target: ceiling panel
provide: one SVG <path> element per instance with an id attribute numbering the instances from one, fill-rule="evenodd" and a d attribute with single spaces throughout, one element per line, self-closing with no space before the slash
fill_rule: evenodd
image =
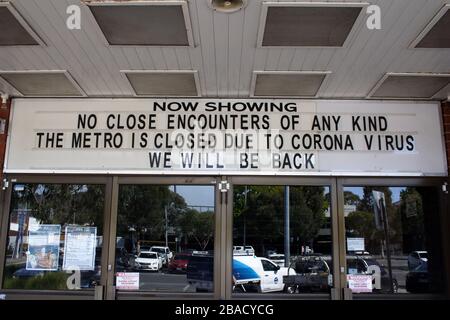
<path id="1" fill-rule="evenodd" d="M 421 34 L 421 39 L 416 46 L 418 48 L 450 48 L 450 5 L 448 5 L 443 7 L 439 13 L 433 19 L 427 27 L 424 34 Z"/>
<path id="2" fill-rule="evenodd" d="M 27 23 L 14 8 L 13 6 L 8 3 L 0 3 L 0 46 L 23 45 L 38 45 L 42 43 L 34 33 L 31 29 Z"/>
<path id="3" fill-rule="evenodd" d="M 20 72 L 10 72 L 0 71 L 0 77 L 24 96 L 41 97 L 61 97 L 65 96 L 70 97 L 83 96 L 84 94 L 70 75 L 63 71 L 57 72 L 52 71 Z"/>
<path id="4" fill-rule="evenodd" d="M 266 96 L 271 97 L 315 97 L 327 74 L 328 73 L 315 73 L 293 72 L 286 72 L 282 73 L 278 72 L 255 72 L 254 96 L 262 97 Z"/>
<path id="5" fill-rule="evenodd" d="M 110 45 L 140 45 L 163 46 L 189 46 L 188 29 L 186 24 L 182 6 L 183 2 L 177 4 L 161 1 L 155 2 L 118 2 L 112 3 L 108 2 L 90 3 L 89 7 L 104 35 Z"/>
<path id="6" fill-rule="evenodd" d="M 195 73 L 190 71 L 184 72 L 178 72 L 174 71 L 168 72 L 162 71 L 158 72 L 138 71 L 123 71 L 129 81 L 136 95 L 143 96 L 158 96 L 162 97 L 167 96 L 180 96 L 182 97 L 195 96 L 199 95 L 196 82 Z"/>
<path id="7" fill-rule="evenodd" d="M 268 5 L 262 42 L 262 46 L 302 46 L 311 47 L 315 46 L 326 47 L 338 47 L 343 46 L 352 28 L 362 9 L 359 5 L 358 7 L 344 5 L 340 6 L 320 6 L 314 7 L 309 4 L 306 6 L 301 6 L 295 5 L 287 6 Z"/>
<path id="8" fill-rule="evenodd" d="M 406 74 L 387 74 L 372 91 L 368 96 L 375 98 L 405 98 L 426 99 L 430 99 L 443 89 L 445 87 L 450 84 L 450 74 L 445 75 L 421 74 Z"/>

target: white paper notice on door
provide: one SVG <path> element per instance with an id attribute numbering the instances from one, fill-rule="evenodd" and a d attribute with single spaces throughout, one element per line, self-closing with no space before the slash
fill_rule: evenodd
<path id="1" fill-rule="evenodd" d="M 348 287 L 355 293 L 368 293 L 372 292 L 373 288 L 372 283 L 372 276 L 370 275 L 364 275 L 349 274 L 347 277 Z"/>
<path id="2" fill-rule="evenodd" d="M 139 290 L 139 273 L 135 273 L 131 272 L 132 273 L 122 272 L 118 272 L 116 275 L 116 288 L 119 290 Z"/>
<path id="3" fill-rule="evenodd" d="M 92 271 L 95 267 L 96 245 L 96 241 L 97 227 L 67 226 L 65 229 L 65 242 L 64 249 L 63 270 L 71 270 Z"/>

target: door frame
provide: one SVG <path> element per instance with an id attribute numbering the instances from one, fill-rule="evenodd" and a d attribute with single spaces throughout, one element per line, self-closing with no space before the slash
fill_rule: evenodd
<path id="1" fill-rule="evenodd" d="M 149 299 L 221 299 L 223 295 L 221 294 L 223 283 L 221 274 L 223 274 L 222 267 L 220 249 L 222 245 L 222 233 L 221 229 L 222 215 L 221 204 L 223 200 L 218 186 L 221 177 L 213 176 L 130 176 L 114 176 L 113 181 L 111 203 L 111 218 L 108 259 L 107 266 L 106 294 L 104 298 L 108 300 Z M 116 235 L 118 207 L 119 189 L 121 185 L 131 185 L 129 184 L 150 185 L 207 185 L 214 186 L 214 190 L 215 197 L 214 201 L 215 205 L 214 244 L 214 289 L 213 293 L 173 293 L 142 291 L 117 291 L 114 285 L 114 275 Z"/>
<path id="2" fill-rule="evenodd" d="M 81 175 L 43 175 L 39 174 L 33 175 L 9 175 L 5 174 L 4 177 L 8 183 L 8 187 L 2 191 L 2 198 L 3 202 L 1 206 L 0 219 L 0 292 L 14 299 L 40 299 L 53 300 L 68 299 L 83 300 L 102 299 L 103 295 L 103 290 L 106 283 L 106 273 L 104 267 L 106 265 L 108 248 L 108 241 L 103 241 L 102 247 L 101 268 L 102 268 L 100 281 L 100 285 L 92 290 L 83 290 L 77 291 L 73 290 L 34 290 L 12 289 L 3 289 L 3 275 L 5 266 L 6 250 L 6 245 L 8 234 L 11 201 L 13 184 L 19 183 L 54 184 L 89 184 L 104 185 L 104 200 L 103 223 L 103 239 L 109 239 L 110 211 L 110 200 L 112 184 L 112 178 L 105 175 L 103 176 Z"/>
<path id="3" fill-rule="evenodd" d="M 226 299 L 294 299 L 337 300 L 341 299 L 341 283 L 338 275 L 340 250 L 340 240 L 338 237 L 338 213 L 336 177 L 311 176 L 231 176 L 227 179 L 230 184 L 227 209 L 227 221 L 226 268 Z M 287 294 L 283 293 L 271 294 L 240 294 L 232 293 L 232 267 L 233 259 L 232 255 L 233 249 L 233 189 L 235 185 L 267 185 L 290 186 L 326 186 L 330 187 L 331 205 L 330 203 L 331 215 L 332 249 L 333 261 L 333 274 L 334 286 L 331 291 L 331 294 Z"/>
<path id="4" fill-rule="evenodd" d="M 358 296 L 353 295 L 350 290 L 346 288 L 346 278 L 347 270 L 346 259 L 345 226 L 344 203 L 344 187 L 363 187 L 367 186 L 392 187 L 437 187 L 441 188 L 447 181 L 448 177 L 376 177 L 370 176 L 368 177 L 341 177 L 337 178 L 337 185 L 339 220 L 339 236 L 342 240 L 339 261 L 342 269 L 340 282 L 343 284 L 343 294 L 342 298 L 345 300 L 351 300 L 354 298 L 361 300 L 406 299 L 422 299 L 435 300 L 450 298 L 450 278 L 447 274 L 450 269 L 450 236 L 448 232 L 450 226 L 449 221 L 450 209 L 448 192 L 439 192 L 439 209 L 438 217 L 441 223 L 441 238 L 443 259 L 444 281 L 444 286 L 445 290 L 444 294 L 407 294 L 403 295 L 395 294 L 358 294 Z"/>

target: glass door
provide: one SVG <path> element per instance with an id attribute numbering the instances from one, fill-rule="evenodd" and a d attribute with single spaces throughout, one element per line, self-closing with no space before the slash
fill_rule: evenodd
<path id="1" fill-rule="evenodd" d="M 18 298 L 42 294 L 47 299 L 57 298 L 84 299 L 102 298 L 102 291 L 106 278 L 102 269 L 105 259 L 105 241 L 108 237 L 105 226 L 107 225 L 108 179 L 87 177 L 67 178 L 26 176 L 9 178 L 10 182 L 5 195 L 7 200 L 3 208 L 0 259 L 1 266 L 0 271 L 1 293 L 7 298 Z"/>
<path id="2" fill-rule="evenodd" d="M 109 280 L 111 285 L 108 298 L 123 299 L 141 297 L 161 297 L 174 298 L 193 297 L 214 298 L 217 287 L 216 279 L 219 275 L 216 260 L 219 253 L 217 249 L 217 204 L 216 180 L 212 178 L 179 179 L 175 178 L 132 178 L 120 177 L 117 181 L 117 189 L 114 196 L 113 207 L 111 254 L 115 258 L 110 261 L 111 267 Z"/>
<path id="3" fill-rule="evenodd" d="M 430 179 L 398 179 L 394 181 L 387 179 L 342 179 L 340 186 L 342 218 L 345 228 L 342 233 L 345 243 L 345 253 L 342 257 L 342 264 L 346 267 L 345 278 L 346 287 L 352 294 L 348 296 L 354 299 L 393 298 L 393 297 L 406 299 L 439 297 L 444 295 L 446 288 L 445 263 L 448 256 L 443 247 L 443 236 L 446 232 L 442 219 L 444 210 L 442 185 L 441 181 Z"/>
<path id="4" fill-rule="evenodd" d="M 261 177 L 249 178 L 232 177 L 232 205 L 228 211 L 231 226 L 230 235 L 230 247 L 227 249 L 232 251 L 230 289 L 232 298 L 255 299 L 273 298 L 294 299 L 323 299 L 338 298 L 339 278 L 335 276 L 338 269 L 338 250 L 336 197 L 333 179 L 324 178 L 265 178 Z"/>

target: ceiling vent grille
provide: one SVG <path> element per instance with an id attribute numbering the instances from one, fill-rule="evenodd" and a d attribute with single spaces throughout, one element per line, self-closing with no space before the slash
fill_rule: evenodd
<path id="1" fill-rule="evenodd" d="M 110 45 L 149 46 L 193 46 L 193 41 L 187 5 L 185 1 L 122 1 L 118 2 L 89 2 L 87 3 L 108 44 Z"/>
<path id="2" fill-rule="evenodd" d="M 417 74 L 411 73 L 387 73 L 370 92 L 368 96 L 372 98 L 397 99 L 431 99 L 435 98 L 438 99 L 440 98 L 435 96 L 443 89 L 450 84 L 450 74 L 443 74 L 421 73 Z"/>
<path id="3" fill-rule="evenodd" d="M 23 18 L 15 9 L 9 2 L 0 3 L 0 46 L 7 46 L 30 45 L 45 45 L 38 35 L 37 35 Z"/>
<path id="4" fill-rule="evenodd" d="M 425 28 L 418 37 L 412 44 L 412 47 L 419 48 L 450 48 L 450 4 L 444 6 Z"/>
<path id="5" fill-rule="evenodd" d="M 149 96 L 166 97 L 173 96 L 184 97 L 199 96 L 198 83 L 198 77 L 197 72 L 188 70 L 184 71 L 168 71 L 164 70 L 160 71 L 149 71 L 125 70 L 121 72 L 126 76 L 133 90 L 137 96 Z"/>
<path id="6" fill-rule="evenodd" d="M 363 4 L 349 4 L 329 3 L 325 4 L 311 3 L 281 3 L 267 3 L 263 5 L 263 9 L 262 26 L 260 27 L 259 44 L 264 47 L 343 47 L 358 18 L 362 11 Z"/>
<path id="7" fill-rule="evenodd" d="M 281 72 L 275 71 L 260 71 L 254 73 L 253 82 L 253 97 L 316 97 L 320 88 L 326 77 L 330 72 L 306 72 L 302 71 L 298 72 L 292 71 Z"/>
<path id="8" fill-rule="evenodd" d="M 10 85 L 22 95 L 28 97 L 75 97 L 86 96 L 83 91 L 67 71 L 0 71 L 0 77 Z"/>

